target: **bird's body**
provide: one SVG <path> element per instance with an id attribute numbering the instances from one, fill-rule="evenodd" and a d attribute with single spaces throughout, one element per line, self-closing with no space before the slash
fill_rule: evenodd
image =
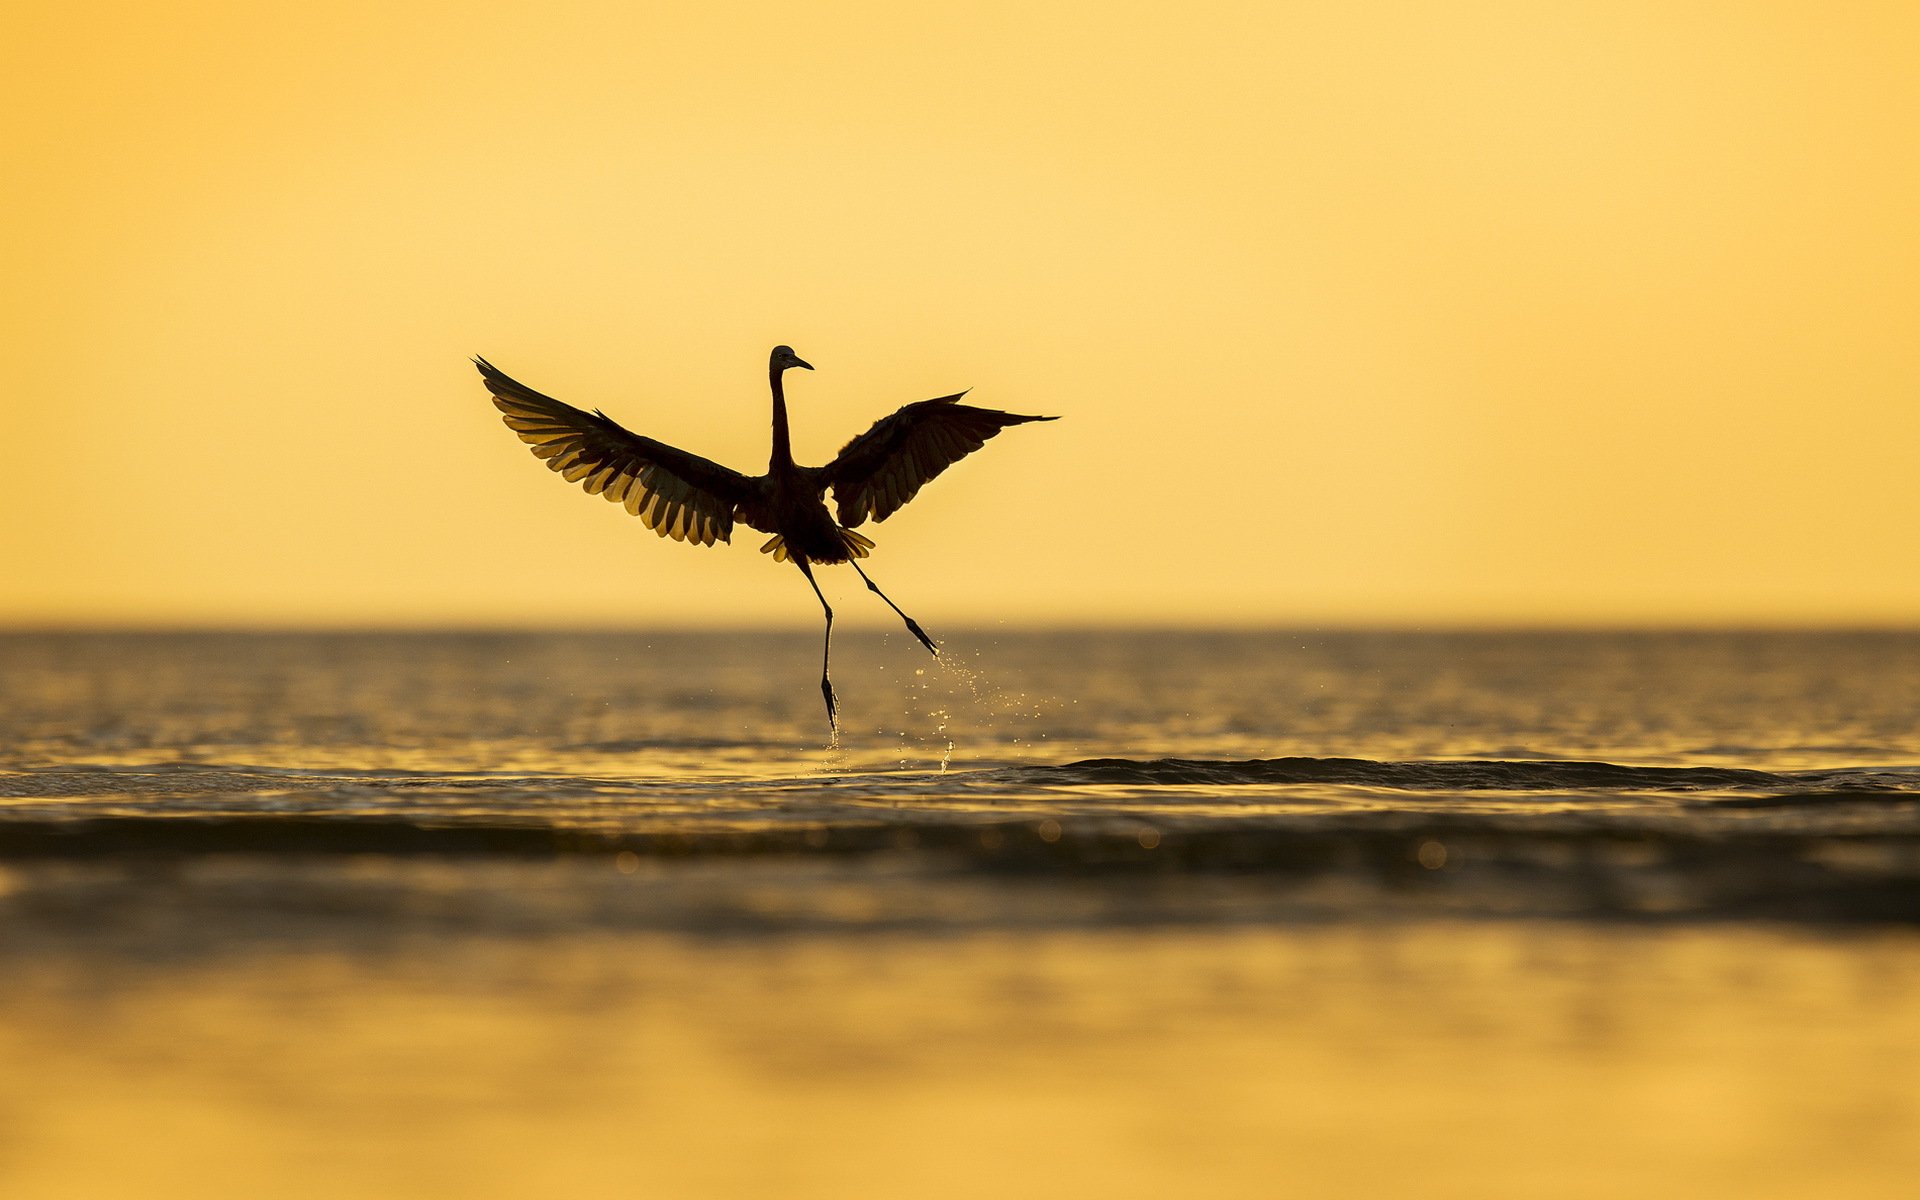
<path id="1" fill-rule="evenodd" d="M 825 467 L 803 467 L 792 459 L 783 376 L 790 367 L 813 368 L 782 345 L 770 355 L 769 376 L 773 402 L 772 450 L 766 475 L 749 476 L 622 428 L 602 413 L 582 411 L 520 384 L 481 358 L 474 360 L 508 426 L 557 472 L 594 494 L 619 502 L 661 536 L 703 544 L 730 541 L 735 522 L 774 535 L 761 550 L 795 562 L 819 596 L 828 624 L 821 683 L 831 722 L 836 720 L 836 702 L 827 672 L 833 614 L 813 577 L 811 564 L 848 563 L 867 556 L 874 543 L 853 529 L 868 519 L 884 521 L 936 475 L 1009 425 L 1056 418 L 1024 416 L 959 404 L 962 393 L 908 405 L 849 442 Z M 854 564 L 867 586 L 891 606 L 928 650 L 937 653 L 935 643 Z M 835 498 L 832 512 L 824 500 L 829 489 Z"/>
<path id="2" fill-rule="evenodd" d="M 823 490 L 799 468 L 790 468 L 786 471 L 770 473 L 770 495 L 766 512 L 770 520 L 764 525 L 748 517 L 746 523 L 756 528 L 777 530 L 786 557 L 803 558 L 812 563 L 837 564 L 866 555 L 859 543 L 848 541 L 845 530 L 834 521 L 823 499 Z"/>

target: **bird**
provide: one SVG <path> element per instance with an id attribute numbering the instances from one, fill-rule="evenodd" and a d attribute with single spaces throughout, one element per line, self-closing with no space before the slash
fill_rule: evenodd
<path id="1" fill-rule="evenodd" d="M 525 386 L 479 356 L 472 359 L 507 426 L 561 477 L 622 506 L 659 536 L 698 545 L 729 542 L 736 522 L 773 536 L 760 548 L 777 562 L 793 561 L 818 598 L 825 617 L 821 687 L 831 730 L 837 734 L 839 703 L 829 675 L 834 613 L 814 576 L 813 565 L 849 564 L 927 650 L 938 657 L 939 645 L 875 584 L 859 564 L 876 544 L 855 529 L 867 521 L 883 522 L 918 494 L 923 486 L 1007 427 L 1059 418 L 1021 415 L 959 403 L 967 391 L 905 405 L 846 443 L 827 465 L 799 466 L 792 457 L 783 377 L 789 369 L 815 370 L 785 344 L 770 352 L 769 381 L 772 398 L 771 453 L 767 473 L 751 476 L 626 429 L 599 410 L 585 411 Z M 835 503 L 831 514 L 824 499 L 830 489 Z"/>

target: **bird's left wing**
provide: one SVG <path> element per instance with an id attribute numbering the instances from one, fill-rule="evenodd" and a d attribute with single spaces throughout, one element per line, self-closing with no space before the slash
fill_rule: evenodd
<path id="1" fill-rule="evenodd" d="M 755 481 L 719 464 L 627 430 L 599 412 L 586 412 L 533 390 L 504 374 L 484 359 L 474 360 L 506 423 L 554 471 L 611 501 L 620 502 L 660 536 L 704 545 L 729 541 L 736 508 L 759 497 Z"/>
<path id="2" fill-rule="evenodd" d="M 922 486 L 1008 426 L 1058 418 L 1021 415 L 959 404 L 962 393 L 911 404 L 875 423 L 869 430 L 848 442 L 831 463 L 821 469 L 820 482 L 833 488 L 838 520 L 843 527 L 856 527 L 869 518 L 881 522 L 909 501 Z"/>

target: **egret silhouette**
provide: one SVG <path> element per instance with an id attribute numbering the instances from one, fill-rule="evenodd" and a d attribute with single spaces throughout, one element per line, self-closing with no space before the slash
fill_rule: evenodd
<path id="1" fill-rule="evenodd" d="M 660 536 L 702 545 L 730 541 L 735 521 L 773 535 L 760 551 L 794 562 L 819 598 L 826 619 L 821 685 L 831 727 L 837 728 L 837 700 L 829 677 L 833 611 L 815 579 L 811 565 L 848 563 L 929 651 L 938 656 L 938 645 L 868 577 L 855 560 L 867 557 L 875 543 L 853 530 L 870 518 L 881 523 L 913 498 L 925 484 L 1008 426 L 1056 418 L 1019 415 L 957 403 L 966 392 L 906 405 L 849 442 L 823 467 L 801 467 L 792 459 L 782 375 L 790 368 L 814 369 L 784 344 L 771 352 L 772 448 L 767 474 L 750 476 L 628 430 L 598 411 L 586 412 L 520 384 L 481 357 L 474 360 L 507 425 L 556 473 L 624 507 Z M 830 515 L 824 499 L 828 488 L 834 492 L 835 512 Z"/>

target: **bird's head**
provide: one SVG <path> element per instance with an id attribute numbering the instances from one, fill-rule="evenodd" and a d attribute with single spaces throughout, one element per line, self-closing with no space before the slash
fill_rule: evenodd
<path id="1" fill-rule="evenodd" d="M 770 362 L 771 369 L 776 375 L 792 367 L 813 370 L 812 365 L 798 357 L 791 347 L 781 344 L 773 349 Z"/>

